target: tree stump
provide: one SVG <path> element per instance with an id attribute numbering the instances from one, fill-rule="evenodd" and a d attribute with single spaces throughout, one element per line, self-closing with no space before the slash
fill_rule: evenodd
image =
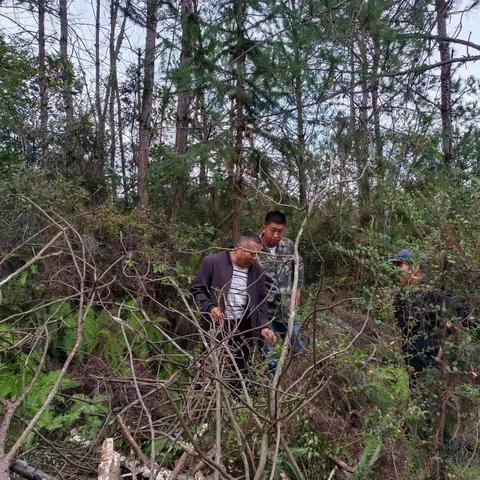
<path id="1" fill-rule="evenodd" d="M 98 469 L 98 480 L 121 480 L 120 469 L 120 457 L 119 453 L 114 450 L 114 445 L 113 438 L 108 438 L 103 442 L 101 456 L 101 460 Z"/>

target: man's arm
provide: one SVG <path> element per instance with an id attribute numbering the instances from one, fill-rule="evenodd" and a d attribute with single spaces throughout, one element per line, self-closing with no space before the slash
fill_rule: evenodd
<path id="1" fill-rule="evenodd" d="M 205 257 L 201 262 L 199 270 L 191 288 L 191 292 L 195 302 L 202 314 L 210 313 L 213 308 L 217 307 L 215 300 L 212 296 L 211 289 L 211 280 L 213 267 L 213 263 L 209 257 Z"/>

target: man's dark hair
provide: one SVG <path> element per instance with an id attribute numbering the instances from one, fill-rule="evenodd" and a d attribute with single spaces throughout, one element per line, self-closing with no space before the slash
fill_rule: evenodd
<path id="1" fill-rule="evenodd" d="M 276 223 L 276 224 L 285 225 L 287 224 L 287 220 L 285 215 L 282 211 L 274 210 L 276 211 L 271 211 L 266 214 L 265 219 L 265 224 Z"/>
<path id="2" fill-rule="evenodd" d="M 250 241 L 254 241 L 256 243 L 260 245 L 262 244 L 260 237 L 258 234 L 252 231 L 248 230 L 241 233 L 238 239 L 237 244 L 244 240 Z"/>

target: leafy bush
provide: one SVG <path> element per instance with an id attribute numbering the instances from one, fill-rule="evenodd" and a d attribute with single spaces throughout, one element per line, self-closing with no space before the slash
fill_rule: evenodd
<path id="1" fill-rule="evenodd" d="M 409 379 L 406 370 L 392 365 L 384 367 L 378 367 L 374 369 L 369 369 L 367 375 L 366 395 L 369 402 L 376 406 L 384 414 L 395 410 L 399 413 L 405 411 L 408 405 L 410 392 L 409 387 Z"/>

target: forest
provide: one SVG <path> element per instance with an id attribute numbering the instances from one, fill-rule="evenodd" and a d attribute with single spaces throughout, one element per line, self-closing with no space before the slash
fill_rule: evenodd
<path id="1" fill-rule="evenodd" d="M 480 73 L 479 0 L 0 0 L 0 480 L 163 480 L 480 480 Z M 269 269 L 280 263 L 290 272 L 277 281 Z M 231 313 L 232 302 L 241 309 L 241 317 Z"/>

